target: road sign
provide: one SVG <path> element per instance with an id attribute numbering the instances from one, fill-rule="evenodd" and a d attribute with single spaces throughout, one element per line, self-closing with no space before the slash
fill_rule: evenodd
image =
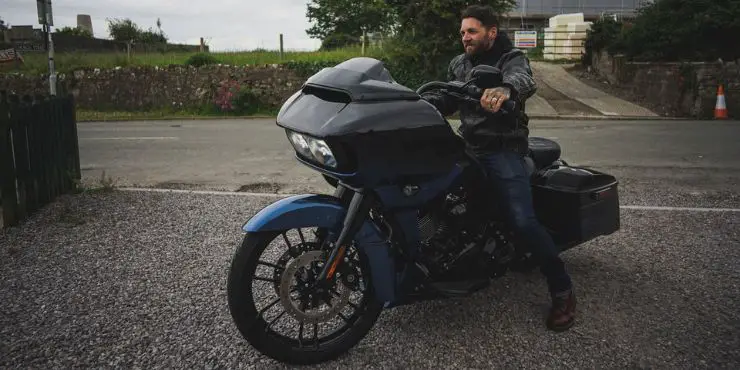
<path id="1" fill-rule="evenodd" d="M 515 31 L 515 48 L 535 48 L 537 45 L 537 31 Z"/>
<path id="2" fill-rule="evenodd" d="M 53 22 L 53 18 L 51 0 L 37 0 L 37 6 L 38 20 L 39 24 L 45 24 L 49 26 L 54 26 Z"/>

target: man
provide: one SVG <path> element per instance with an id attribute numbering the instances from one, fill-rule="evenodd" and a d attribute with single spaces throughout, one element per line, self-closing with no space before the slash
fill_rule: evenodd
<path id="1" fill-rule="evenodd" d="M 488 6 L 472 5 L 462 12 L 460 32 L 465 53 L 453 58 L 448 69 L 448 80 L 464 81 L 472 68 L 480 63 L 497 67 L 502 71 L 504 86 L 485 90 L 478 106 L 460 106 L 461 134 L 486 170 L 490 178 L 497 183 L 493 186 L 507 210 L 507 216 L 518 237 L 528 245 L 533 256 L 539 262 L 541 271 L 546 278 L 552 301 L 552 307 L 546 323 L 551 330 L 560 331 L 569 329 L 574 324 L 576 300 L 572 288 L 572 283 L 563 262 L 558 255 L 559 251 L 550 236 L 537 220 L 533 208 L 530 184 L 523 158 L 528 149 L 528 119 L 524 112 L 523 103 L 537 91 L 528 60 L 521 50 L 514 49 L 511 41 L 497 30 L 497 18 L 492 8 Z M 447 116 L 459 109 L 454 99 L 430 92 L 423 97 Z M 493 116 L 508 99 L 521 104 L 521 114 L 516 117 Z"/>

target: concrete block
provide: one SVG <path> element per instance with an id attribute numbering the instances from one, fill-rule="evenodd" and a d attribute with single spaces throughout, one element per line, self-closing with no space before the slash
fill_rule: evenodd
<path id="1" fill-rule="evenodd" d="M 560 14 L 550 18 L 549 21 L 549 27 L 553 27 L 561 25 L 566 25 L 570 23 L 584 23 L 584 13 L 572 13 L 570 14 Z"/>

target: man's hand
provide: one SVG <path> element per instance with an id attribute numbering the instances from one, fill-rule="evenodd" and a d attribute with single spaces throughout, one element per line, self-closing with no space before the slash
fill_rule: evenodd
<path id="1" fill-rule="evenodd" d="M 498 87 L 491 89 L 486 89 L 483 94 L 480 101 L 483 108 L 488 111 L 493 112 L 497 112 L 505 101 L 509 100 L 511 93 L 510 89 L 507 87 Z"/>

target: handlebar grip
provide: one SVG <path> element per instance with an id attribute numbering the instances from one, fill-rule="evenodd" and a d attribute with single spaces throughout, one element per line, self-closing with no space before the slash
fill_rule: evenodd
<path id="1" fill-rule="evenodd" d="M 483 93 L 484 90 L 475 86 L 468 86 L 467 88 L 467 92 L 471 97 L 479 99 L 482 97 Z"/>
<path id="2" fill-rule="evenodd" d="M 513 113 L 516 111 L 517 107 L 516 101 L 510 100 L 508 100 L 502 104 L 501 111 L 505 111 L 507 113 Z"/>

